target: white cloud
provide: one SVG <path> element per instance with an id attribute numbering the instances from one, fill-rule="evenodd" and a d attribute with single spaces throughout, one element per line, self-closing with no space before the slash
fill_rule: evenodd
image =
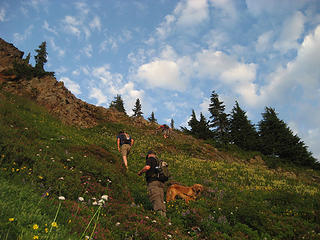
<path id="1" fill-rule="evenodd" d="M 99 32 L 101 29 L 101 25 L 100 18 L 97 16 L 95 16 L 92 21 L 91 21 L 89 25 L 91 29 L 94 29 L 92 30 L 97 29 Z"/>
<path id="2" fill-rule="evenodd" d="M 60 47 L 56 45 L 53 39 L 51 38 L 49 41 L 52 48 L 56 53 L 57 51 L 58 56 L 60 56 L 60 57 L 65 55 L 65 50 L 61 49 Z"/>
<path id="3" fill-rule="evenodd" d="M 285 21 L 282 27 L 282 31 L 279 38 L 274 44 L 274 48 L 284 53 L 291 49 L 295 49 L 299 47 L 297 40 L 299 39 L 304 30 L 304 23 L 305 19 L 304 15 L 300 12 L 296 12 L 295 14 Z"/>
<path id="4" fill-rule="evenodd" d="M 4 8 L 1 8 L 0 11 L 0 22 L 4 22 L 5 20 L 5 18 L 6 12 Z"/>
<path id="5" fill-rule="evenodd" d="M 62 77 L 61 76 L 60 81 L 64 82 L 65 86 L 73 93 L 77 95 L 81 94 L 80 85 L 77 83 L 71 80 L 69 79 L 71 78 L 66 77 Z"/>
<path id="6" fill-rule="evenodd" d="M 265 32 L 259 36 L 256 44 L 255 48 L 257 52 L 264 52 L 270 48 L 271 46 L 271 42 L 273 35 L 273 31 L 269 31 Z"/>
<path id="7" fill-rule="evenodd" d="M 138 70 L 137 77 L 146 82 L 147 86 L 153 88 L 158 87 L 166 89 L 176 90 L 181 91 L 185 89 L 185 84 L 181 79 L 179 66 L 176 62 L 167 60 L 156 60 L 149 63 L 140 66 Z"/>
<path id="8" fill-rule="evenodd" d="M 50 27 L 47 21 L 45 19 L 43 26 L 44 29 L 48 31 L 57 35 L 58 34 L 56 30 Z"/>
<path id="9" fill-rule="evenodd" d="M 165 19 L 160 25 L 160 26 L 156 28 L 156 32 L 158 36 L 160 39 L 164 39 L 169 35 L 172 30 L 172 26 L 176 19 L 177 18 L 173 15 L 168 15 L 164 17 L 166 18 Z M 150 40 L 149 40 L 149 42 L 154 42 Z M 152 38 L 154 41 L 153 37 Z"/>
<path id="10" fill-rule="evenodd" d="M 234 21 L 237 17 L 237 11 L 234 5 L 232 0 L 210 0 L 211 5 L 216 8 L 222 11 L 221 14 L 224 20 L 230 21 L 230 20 Z"/>
<path id="11" fill-rule="evenodd" d="M 14 34 L 14 41 L 17 42 L 23 41 L 27 39 L 32 33 L 32 31 L 34 27 L 33 25 L 30 25 L 24 32 L 23 34 L 15 33 Z"/>
<path id="12" fill-rule="evenodd" d="M 174 12 L 177 17 L 177 25 L 179 26 L 188 27 L 197 25 L 208 19 L 208 7 L 207 0 L 196 0 L 198 1 L 191 0 L 187 0 L 179 3 L 178 4 L 174 11 Z"/>
<path id="13" fill-rule="evenodd" d="M 66 32 L 70 33 L 79 37 L 81 32 L 79 28 L 81 24 L 81 21 L 77 20 L 75 17 L 71 16 L 65 16 L 64 20 L 63 21 L 64 27 Z"/>
<path id="14" fill-rule="evenodd" d="M 97 88 L 93 87 L 95 88 L 90 89 L 89 98 L 91 98 L 96 99 L 97 103 L 97 105 L 101 105 L 100 106 L 107 104 L 107 96 L 103 93 L 101 89 Z"/>
<path id="15" fill-rule="evenodd" d="M 83 50 L 82 50 L 85 55 L 90 58 L 91 56 L 92 58 L 92 55 L 93 49 L 91 44 L 89 44 L 85 47 L 84 48 Z"/>

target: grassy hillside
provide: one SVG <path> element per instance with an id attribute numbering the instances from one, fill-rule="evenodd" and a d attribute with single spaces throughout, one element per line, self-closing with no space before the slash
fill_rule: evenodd
<path id="1" fill-rule="evenodd" d="M 0 91 L 0 239 L 110 239 L 320 239 L 320 205 L 319 172 L 306 169 L 269 169 L 260 161 L 253 161 L 254 153 L 222 153 L 206 143 L 178 133 L 168 140 L 155 132 L 155 126 L 141 128 L 127 122 L 122 124 L 108 122 L 90 129 L 81 129 L 65 125 L 51 116 L 42 108 L 25 98 L 9 95 Z M 168 162 L 172 175 L 172 181 L 186 185 L 203 184 L 206 190 L 198 200 L 187 205 L 180 199 L 167 204 L 167 219 L 154 215 L 147 197 L 144 177 L 137 176 L 136 172 L 144 166 L 146 153 L 151 147 L 156 151 Z M 136 141 L 129 157 L 129 172 L 125 171 L 116 148 L 116 135 L 121 128 L 127 130 Z M 109 196 L 104 202 L 99 201 L 103 195 Z"/>

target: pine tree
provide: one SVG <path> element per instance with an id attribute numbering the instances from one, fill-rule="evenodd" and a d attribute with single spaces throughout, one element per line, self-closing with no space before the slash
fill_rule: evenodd
<path id="1" fill-rule="evenodd" d="M 197 137 L 203 139 L 207 139 L 211 137 L 212 135 L 212 133 L 209 128 L 209 123 L 201 111 L 200 116 L 200 118 L 197 129 L 198 130 Z"/>
<path id="2" fill-rule="evenodd" d="M 190 128 L 189 133 L 192 135 L 196 136 L 196 135 L 198 131 L 199 122 L 196 117 L 196 115 L 194 109 L 192 109 L 192 112 L 190 120 L 188 121 L 188 125 Z"/>
<path id="3" fill-rule="evenodd" d="M 174 120 L 172 118 L 170 124 L 171 129 L 174 129 Z"/>
<path id="4" fill-rule="evenodd" d="M 147 119 L 152 123 L 156 123 L 157 121 L 157 119 L 155 117 L 154 112 L 152 112 L 150 117 Z"/>
<path id="5" fill-rule="evenodd" d="M 134 108 L 132 109 L 134 113 L 133 112 L 133 116 L 137 117 L 141 117 L 143 113 L 141 110 L 142 110 L 142 106 L 141 105 L 139 97 L 138 99 L 137 97 L 136 102 Z"/>
<path id="6" fill-rule="evenodd" d="M 47 61 L 47 55 L 46 46 L 46 42 L 42 42 L 42 43 L 39 47 L 39 49 L 35 49 L 35 50 L 37 53 L 38 54 L 34 57 L 35 59 L 35 70 L 36 76 L 40 76 L 44 75 L 45 71 L 44 69 L 44 65 Z"/>
<path id="7" fill-rule="evenodd" d="M 24 60 L 25 65 L 26 64 L 29 64 L 30 58 L 31 56 L 29 52 L 28 54 Z"/>
<path id="8" fill-rule="evenodd" d="M 230 123 L 230 141 L 237 145 L 239 147 L 245 150 L 257 150 L 258 146 L 258 134 L 254 126 L 248 119 L 245 111 L 241 109 L 237 101 L 236 101 L 235 105 L 232 110 L 231 112 Z"/>
<path id="9" fill-rule="evenodd" d="M 213 128 L 212 132 L 213 132 L 214 139 L 219 142 L 221 142 L 225 144 L 228 143 L 229 139 L 229 127 L 228 114 L 225 113 L 225 105 L 223 105 L 223 102 L 219 101 L 218 94 L 213 91 L 212 92 L 210 100 L 211 102 L 209 105 L 209 109 L 208 109 L 211 115 L 210 118 L 210 128 Z"/>
<path id="10" fill-rule="evenodd" d="M 114 108 L 120 112 L 122 112 L 126 114 L 125 108 L 124 107 L 124 103 L 121 97 L 121 95 L 117 94 L 117 95 L 112 102 L 111 102 L 109 107 L 112 108 Z"/>
<path id="11" fill-rule="evenodd" d="M 293 133 L 284 121 L 279 119 L 274 109 L 266 107 L 265 111 L 262 115 L 263 119 L 258 123 L 259 129 L 259 133 L 261 141 L 260 150 L 264 154 L 278 157 L 294 164 L 310 166 L 314 166 L 316 162 L 315 158 L 313 158 L 311 153 L 307 149 L 304 143 L 298 136 L 293 134 Z"/>

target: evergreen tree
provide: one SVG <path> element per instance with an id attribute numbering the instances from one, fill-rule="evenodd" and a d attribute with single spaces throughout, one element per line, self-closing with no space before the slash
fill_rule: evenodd
<path id="1" fill-rule="evenodd" d="M 139 97 L 138 99 L 137 97 L 136 102 L 134 108 L 132 109 L 134 113 L 133 116 L 137 117 L 141 117 L 143 113 L 141 110 L 142 110 L 142 106 L 141 105 Z"/>
<path id="2" fill-rule="evenodd" d="M 207 139 L 211 137 L 212 135 L 212 133 L 209 128 L 209 123 L 201 111 L 200 116 L 200 118 L 197 129 L 198 131 L 196 136 L 199 138 L 203 139 Z"/>
<path id="3" fill-rule="evenodd" d="M 170 124 L 171 129 L 174 129 L 174 120 L 172 118 Z"/>
<path id="4" fill-rule="evenodd" d="M 245 150 L 257 150 L 258 146 L 258 134 L 254 126 L 248 119 L 245 111 L 241 109 L 237 101 L 236 101 L 235 105 L 232 110 L 231 112 L 230 121 L 230 141 L 237 145 L 239 147 Z"/>
<path id="5" fill-rule="evenodd" d="M 121 97 L 121 95 L 117 94 L 117 95 L 112 102 L 111 102 L 109 107 L 112 108 L 114 108 L 120 112 L 122 112 L 126 114 L 125 108 L 124 107 L 124 103 Z"/>
<path id="6" fill-rule="evenodd" d="M 212 132 L 213 132 L 214 139 L 219 142 L 221 142 L 225 144 L 228 143 L 229 139 L 229 127 L 228 114 L 225 113 L 225 105 L 223 105 L 223 102 L 219 101 L 218 94 L 213 91 L 212 92 L 210 100 L 211 102 L 209 105 L 209 109 L 208 109 L 211 115 L 210 118 L 210 128 L 213 128 Z"/>
<path id="7" fill-rule="evenodd" d="M 39 47 L 39 49 L 35 49 L 35 50 L 37 53 L 38 54 L 34 57 L 35 59 L 35 70 L 36 76 L 40 76 L 44 75 L 45 71 L 44 69 L 44 65 L 47 61 L 47 55 L 46 46 L 46 42 L 42 42 L 42 43 Z"/>
<path id="8" fill-rule="evenodd" d="M 199 122 L 196 117 L 196 115 L 194 109 L 192 109 L 192 112 L 190 120 L 188 121 L 188 125 L 190 128 L 189 133 L 192 135 L 196 136 L 197 131 L 198 133 L 198 128 Z"/>
<path id="9" fill-rule="evenodd" d="M 265 111 L 262 115 L 263 119 L 259 123 L 259 133 L 261 141 L 260 151 L 266 155 L 276 156 L 289 162 L 300 165 L 314 166 L 316 162 L 315 158 L 313 158 L 311 153 L 307 149 L 303 141 L 296 135 L 295 136 L 285 122 L 279 119 L 274 109 L 266 107 Z"/>
<path id="10" fill-rule="evenodd" d="M 24 60 L 25 63 L 28 64 L 29 64 L 30 58 L 31 56 L 29 52 L 28 54 Z"/>
<path id="11" fill-rule="evenodd" d="M 155 117 L 154 112 L 152 112 L 150 117 L 147 119 L 152 123 L 156 123 L 157 121 L 157 119 Z"/>

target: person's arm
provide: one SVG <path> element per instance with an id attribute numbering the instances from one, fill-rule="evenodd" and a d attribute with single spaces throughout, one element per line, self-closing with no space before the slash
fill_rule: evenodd
<path id="1" fill-rule="evenodd" d="M 134 142 L 134 141 L 131 137 L 131 144 L 129 145 L 133 146 Z"/>
<path id="2" fill-rule="evenodd" d="M 139 177 L 140 176 L 144 173 L 148 171 L 151 167 L 149 165 L 145 165 L 138 173 Z"/>
<path id="3" fill-rule="evenodd" d="M 120 138 L 117 138 L 117 144 L 118 150 L 120 153 Z"/>

